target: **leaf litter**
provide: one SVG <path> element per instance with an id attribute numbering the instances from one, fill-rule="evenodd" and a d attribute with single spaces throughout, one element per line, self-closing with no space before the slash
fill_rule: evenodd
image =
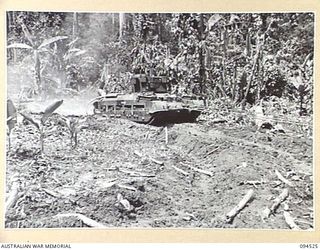
<path id="1" fill-rule="evenodd" d="M 39 146 L 33 142 L 37 140 L 38 135 L 35 127 L 30 124 L 16 126 L 11 139 L 11 149 L 7 151 L 7 204 L 10 203 L 7 208 L 5 226 L 10 228 L 21 227 L 33 228 L 40 227 L 134 227 L 189 228 L 211 228 L 298 229 L 307 230 L 313 227 L 313 208 L 312 157 L 312 138 L 303 135 L 299 128 L 285 124 L 280 128 L 287 133 L 269 133 L 256 127 L 254 115 L 251 120 L 242 120 L 240 126 L 231 115 L 223 116 L 228 123 L 212 123 L 212 114 L 202 115 L 198 123 L 175 124 L 165 129 L 131 122 L 126 120 L 110 120 L 104 117 L 90 114 L 78 116 L 86 123 L 78 131 L 77 147 L 70 147 L 69 129 L 64 123 L 60 123 L 60 115 L 56 113 L 47 118 L 46 126 L 53 126 L 52 134 L 45 137 L 44 141 L 46 149 L 44 154 L 39 154 Z M 290 212 L 284 210 L 277 197 L 285 188 L 289 194 L 285 200 L 290 206 Z M 254 197 L 248 202 L 237 203 L 242 200 L 250 187 L 254 187 Z M 266 207 L 272 209 L 267 218 L 261 219 Z M 32 114 L 40 120 L 40 115 Z"/>

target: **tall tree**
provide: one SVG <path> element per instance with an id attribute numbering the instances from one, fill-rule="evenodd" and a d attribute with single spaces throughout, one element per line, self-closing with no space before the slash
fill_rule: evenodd
<path id="1" fill-rule="evenodd" d="M 73 24 L 72 28 L 73 27 L 72 31 L 73 39 L 76 39 L 78 35 L 79 26 L 78 21 L 78 14 L 79 13 L 75 12 L 73 14 Z"/>
<path id="2" fill-rule="evenodd" d="M 124 30 L 126 22 L 126 17 L 125 13 L 119 13 L 119 39 L 122 40 Z"/>

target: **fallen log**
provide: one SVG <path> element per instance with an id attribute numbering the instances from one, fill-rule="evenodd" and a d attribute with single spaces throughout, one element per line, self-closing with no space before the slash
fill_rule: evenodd
<path id="1" fill-rule="evenodd" d="M 55 198 L 60 199 L 66 199 L 70 201 L 71 203 L 75 203 L 75 200 L 69 197 L 70 196 L 62 193 L 59 193 L 55 191 L 50 190 L 45 188 L 42 188 L 42 192 L 43 191 L 47 194 Z"/>
<path id="2" fill-rule="evenodd" d="M 117 184 L 118 187 L 121 188 L 133 191 L 137 191 L 138 190 L 134 187 L 129 186 L 127 185 L 121 184 Z"/>
<path id="3" fill-rule="evenodd" d="M 272 213 L 275 211 L 280 204 L 282 202 L 287 198 L 289 194 L 288 189 L 284 189 L 280 195 L 276 198 L 274 204 L 272 205 L 270 209 Z"/>
<path id="4" fill-rule="evenodd" d="M 260 181 L 246 181 L 245 184 L 252 185 L 256 188 L 257 188 L 257 185 L 261 185 L 263 183 Z"/>
<path id="5" fill-rule="evenodd" d="M 191 169 L 195 171 L 209 176 L 212 177 L 214 174 L 211 172 L 201 169 L 191 166 L 190 167 Z"/>
<path id="6" fill-rule="evenodd" d="M 155 163 L 162 166 L 164 165 L 164 162 L 157 160 L 151 157 L 149 157 L 150 160 Z"/>
<path id="7" fill-rule="evenodd" d="M 286 222 L 291 229 L 296 230 L 301 230 L 301 228 L 295 223 L 293 218 L 291 216 L 289 212 L 285 211 L 284 210 L 283 214 Z"/>
<path id="8" fill-rule="evenodd" d="M 228 122 L 226 119 L 222 118 L 217 118 L 212 120 L 209 122 L 215 124 L 220 123 L 224 123 Z"/>
<path id="9" fill-rule="evenodd" d="M 178 172 L 179 172 L 186 176 L 190 174 L 189 173 L 173 165 L 172 167 Z"/>
<path id="10" fill-rule="evenodd" d="M 56 198 L 61 198 L 61 195 L 57 193 L 54 191 L 44 188 L 42 188 L 43 191 L 51 196 L 55 197 Z"/>
<path id="11" fill-rule="evenodd" d="M 164 162 L 157 160 L 151 157 L 148 157 L 150 161 L 151 161 L 159 165 L 164 165 Z M 136 150 L 135 149 L 134 154 L 141 158 L 143 158 L 143 154 L 140 152 Z"/>
<path id="12" fill-rule="evenodd" d="M 270 214 L 275 212 L 275 211 L 282 202 L 287 198 L 289 194 L 288 189 L 284 189 L 280 195 L 276 198 L 274 202 L 270 208 L 267 207 L 263 212 L 263 218 L 267 218 L 271 215 Z"/>
<path id="13" fill-rule="evenodd" d="M 6 212 L 12 207 L 14 207 L 18 199 L 21 195 L 19 192 L 20 186 L 20 185 L 19 181 L 14 181 L 12 185 L 11 190 L 7 199 L 5 203 L 6 211 Z"/>
<path id="14" fill-rule="evenodd" d="M 216 147 L 216 148 L 208 152 L 204 157 L 205 158 L 217 151 L 220 147 Z"/>
<path id="15" fill-rule="evenodd" d="M 283 177 L 279 171 L 277 170 L 275 170 L 275 174 L 276 174 L 279 180 L 280 180 L 287 185 L 291 187 L 295 186 L 290 182 L 290 181 Z"/>
<path id="16" fill-rule="evenodd" d="M 299 224 L 304 224 L 310 226 L 312 228 L 314 228 L 314 224 L 303 220 L 297 220 L 296 218 L 295 222 L 297 222 Z"/>
<path id="17" fill-rule="evenodd" d="M 252 198 L 254 193 L 253 189 L 250 189 L 247 193 L 237 205 L 226 215 L 226 221 L 227 223 L 231 223 L 236 215 L 241 211 Z"/>
<path id="18" fill-rule="evenodd" d="M 65 214 L 58 214 L 53 217 L 55 217 L 59 218 L 68 217 L 75 217 L 82 221 L 84 224 L 90 227 L 99 228 L 106 228 L 106 226 L 96 221 L 89 218 L 84 215 L 76 213 L 67 213 Z"/>
<path id="19" fill-rule="evenodd" d="M 168 129 L 166 125 L 165 130 L 165 143 L 167 146 L 168 142 Z"/>
<path id="20" fill-rule="evenodd" d="M 117 179 L 115 179 L 113 180 L 102 184 L 101 187 L 102 190 L 107 189 L 111 187 L 112 187 L 117 184 Z"/>
<path id="21" fill-rule="evenodd" d="M 193 214 L 187 213 L 186 212 L 186 217 L 185 215 L 182 219 L 186 221 L 197 220 L 195 216 Z"/>
<path id="22" fill-rule="evenodd" d="M 121 169 L 119 169 L 119 171 L 130 175 L 132 176 L 141 177 L 157 177 L 153 174 L 144 173 L 132 171 Z"/>

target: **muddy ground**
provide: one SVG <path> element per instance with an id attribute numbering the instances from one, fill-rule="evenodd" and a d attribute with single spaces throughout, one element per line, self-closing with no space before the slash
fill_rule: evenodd
<path id="1" fill-rule="evenodd" d="M 47 123 L 46 130 L 48 134 L 45 139 L 44 153 L 39 152 L 39 135 L 33 124 L 19 124 L 13 132 L 11 149 L 7 150 L 6 183 L 7 199 L 11 195 L 14 184 L 19 186 L 16 202 L 6 213 L 5 226 L 9 228 L 87 227 L 91 224 L 73 215 L 81 214 L 107 227 L 188 228 L 239 228 L 262 229 L 291 229 L 284 217 L 285 210 L 290 214 L 299 228 L 305 230 L 313 230 L 313 167 L 312 136 L 299 126 L 287 124 L 282 124 L 283 131 L 273 131 L 269 129 L 258 129 L 250 119 L 240 116 L 235 119 L 218 120 L 208 115 L 201 116 L 198 123 L 188 124 L 177 124 L 168 126 L 168 140 L 166 144 L 166 132 L 164 128 L 138 124 L 125 120 L 111 120 L 102 116 L 88 115 L 78 136 L 78 145 L 74 150 L 71 146 L 67 128 L 59 122 L 59 115 L 53 115 Z M 235 217 L 231 222 L 226 222 L 226 215 L 237 205 L 251 188 L 254 192 L 251 200 Z M 268 218 L 263 218 L 264 210 L 272 205 L 286 187 L 290 194 Z M 277 177 L 276 170 L 289 182 L 285 183 Z M 65 217 L 60 215 L 70 214 Z"/>

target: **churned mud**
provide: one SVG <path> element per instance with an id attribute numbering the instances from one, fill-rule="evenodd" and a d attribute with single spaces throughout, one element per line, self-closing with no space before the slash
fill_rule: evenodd
<path id="1" fill-rule="evenodd" d="M 78 135 L 78 146 L 72 149 L 67 128 L 60 123 L 59 115 L 54 114 L 48 121 L 43 154 L 39 150 L 39 135 L 33 124 L 19 124 L 12 133 L 11 149 L 7 150 L 6 171 L 7 175 L 6 182 L 7 199 L 12 194 L 14 186 L 18 186 L 15 203 L 6 211 L 5 226 L 11 228 L 83 227 L 94 226 L 78 216 L 82 215 L 105 227 L 156 228 L 238 228 L 261 229 L 290 229 L 290 225 L 285 221 L 284 212 L 289 213 L 298 228 L 305 230 L 313 230 L 313 167 L 312 136 L 294 127 L 284 125 L 284 131 L 274 131 L 266 129 L 258 129 L 249 122 L 228 122 L 216 123 L 207 117 L 194 124 L 174 124 L 166 128 L 138 124 L 125 120 L 111 120 L 102 116 L 88 115 Z M 226 216 L 252 188 L 253 196 L 231 221 L 226 221 Z M 289 194 L 266 218 L 265 210 L 272 207 L 278 197 L 286 188 Z M 279 179 L 279 172 L 285 181 Z"/>

